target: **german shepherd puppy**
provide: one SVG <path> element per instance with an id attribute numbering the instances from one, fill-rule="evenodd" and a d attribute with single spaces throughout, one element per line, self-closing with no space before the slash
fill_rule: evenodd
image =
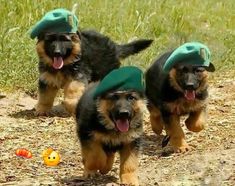
<path id="1" fill-rule="evenodd" d="M 70 113 L 74 113 L 76 105 L 84 90 L 88 83 L 98 81 L 104 77 L 108 73 L 112 70 L 120 67 L 120 60 L 139 52 L 149 46 L 152 42 L 152 40 L 139 40 L 126 44 L 120 45 L 115 43 L 110 39 L 108 37 L 94 31 L 82 31 L 75 34 L 67 34 L 41 33 L 38 37 L 38 41 L 36 46 L 36 50 L 39 57 L 39 99 L 36 108 L 36 115 L 47 115 L 53 105 L 54 99 L 57 93 L 60 88 L 64 89 L 64 106 Z"/>
<path id="2" fill-rule="evenodd" d="M 111 170 L 114 160 L 115 152 L 119 152 L 120 156 L 120 177 L 121 183 L 126 184 L 139 185 L 137 176 L 138 160 L 138 153 L 140 145 L 141 136 L 143 132 L 143 128 L 142 124 L 144 108 L 146 108 L 146 102 L 143 94 L 135 91 L 110 91 L 95 99 L 92 98 L 93 93 L 97 86 L 96 84 L 92 87 L 87 89 L 79 101 L 76 112 L 77 132 L 81 145 L 81 149 L 84 167 L 84 177 L 86 178 L 94 175 L 98 171 L 102 174 L 106 174 Z"/>
<path id="3" fill-rule="evenodd" d="M 187 65 L 187 61 L 183 61 L 171 69 L 169 73 L 163 72 L 163 67 L 166 61 L 173 51 L 164 54 L 158 59 L 153 64 L 146 72 L 146 95 L 149 102 L 148 108 L 150 112 L 150 120 L 153 131 L 157 134 L 161 134 L 164 126 L 167 136 L 163 142 L 163 146 L 165 146 L 169 140 L 175 152 L 184 152 L 189 150 L 189 147 L 185 140 L 185 136 L 180 124 L 180 116 L 188 114 L 189 115 L 185 122 L 186 125 L 189 130 L 194 132 L 198 132 L 202 130 L 206 121 L 206 109 L 208 93 L 207 89 L 208 85 L 207 81 L 208 77 L 208 71 L 214 71 L 214 67 L 212 63 L 209 67 Z"/>

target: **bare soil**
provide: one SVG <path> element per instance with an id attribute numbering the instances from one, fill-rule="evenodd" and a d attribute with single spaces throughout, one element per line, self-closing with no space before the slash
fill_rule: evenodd
<path id="1" fill-rule="evenodd" d="M 75 131 L 75 123 L 74 118 L 68 117 L 60 106 L 55 107 L 56 116 L 50 117 L 35 117 L 32 110 L 37 101 L 33 98 L 23 92 L 10 94 L 0 93 L 0 185 L 71 185 L 98 186 L 113 182 L 118 183 L 119 167 L 119 157 L 117 156 L 113 169 L 106 175 L 88 180 L 83 180 L 81 176 L 83 168 L 81 159 L 79 143 Z M 234 74 L 228 73 L 224 73 L 211 78 L 210 94 L 208 112 L 208 122 L 205 130 L 198 133 L 188 132 L 184 126 L 187 142 L 194 148 L 190 151 L 183 154 L 171 154 L 169 145 L 162 149 L 161 144 L 163 136 L 158 136 L 153 133 L 150 127 L 148 113 L 146 113 L 144 138 L 140 158 L 139 177 L 141 185 L 180 186 L 208 185 L 212 186 L 231 185 L 235 185 L 235 81 Z M 42 151 L 51 146 L 60 153 L 62 159 L 60 164 L 55 167 L 48 167 L 43 164 L 43 160 L 41 156 Z M 32 152 L 33 157 L 29 159 L 20 158 L 15 155 L 16 148 L 26 148 Z"/>

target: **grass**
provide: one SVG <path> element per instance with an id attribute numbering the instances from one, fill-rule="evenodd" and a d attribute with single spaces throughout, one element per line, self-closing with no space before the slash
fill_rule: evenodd
<path id="1" fill-rule="evenodd" d="M 118 43 L 124 43 L 133 39 L 140 38 L 150 38 L 155 40 L 152 46 L 137 56 L 131 57 L 123 61 L 123 65 L 130 64 L 136 65 L 145 70 L 156 57 L 167 50 L 174 48 L 186 41 L 199 41 L 208 45 L 211 50 L 213 60 L 218 72 L 229 69 L 235 69 L 235 5 L 234 0 L 228 0 L 224 1 L 218 0 L 209 0 L 205 1 L 195 0 L 184 0 L 180 1 L 166 0 L 150 0 L 146 1 L 136 0 L 81 0 L 77 1 L 73 0 L 49 0 L 0 0 L 0 60 L 0 90 L 5 91 L 12 91 L 20 89 L 27 91 L 35 91 L 37 88 L 37 80 L 38 76 L 37 65 L 37 58 L 35 50 L 35 45 L 36 41 L 29 38 L 28 30 L 49 10 L 60 7 L 71 9 L 74 3 L 79 3 L 79 7 L 77 12 L 80 22 L 80 28 L 85 29 L 92 28 L 109 36 Z"/>

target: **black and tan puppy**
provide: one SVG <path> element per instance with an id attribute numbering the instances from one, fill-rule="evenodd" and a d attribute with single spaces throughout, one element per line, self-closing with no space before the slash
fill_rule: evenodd
<path id="1" fill-rule="evenodd" d="M 37 53 L 39 57 L 39 99 L 36 108 L 37 115 L 44 115 L 49 112 L 53 105 L 54 99 L 59 89 L 64 89 L 64 102 L 65 107 L 70 113 L 74 113 L 76 104 L 88 83 L 101 80 L 109 71 L 120 67 L 120 60 L 137 53 L 146 48 L 151 44 L 152 40 L 139 40 L 126 44 L 120 45 L 115 43 L 108 37 L 94 31 L 77 31 L 78 22 L 76 16 L 71 14 L 69 11 L 62 9 L 56 9 L 46 14 L 33 29 L 31 36 L 32 38 L 37 37 L 38 41 L 36 47 Z M 67 16 L 70 16 L 67 21 Z M 71 18 L 73 20 L 71 24 Z M 70 28 L 71 25 L 74 26 Z"/>
<path id="2" fill-rule="evenodd" d="M 208 48 L 200 43 L 195 42 L 191 43 L 186 43 L 175 50 L 164 54 L 157 60 L 154 63 L 146 72 L 146 95 L 149 101 L 150 119 L 153 131 L 157 134 L 161 134 L 164 127 L 168 137 L 168 139 L 173 147 L 175 152 L 184 152 L 190 149 L 185 140 L 185 136 L 180 124 L 180 116 L 185 115 L 189 115 L 185 122 L 186 125 L 189 130 L 194 132 L 198 132 L 202 130 L 206 121 L 206 109 L 208 93 L 208 82 L 207 84 L 208 76 L 208 71 L 214 71 L 214 67 L 212 63 L 210 63 L 210 53 Z M 165 144 L 167 141 L 163 141 Z"/>
<path id="3" fill-rule="evenodd" d="M 122 67 L 109 73 L 101 82 L 88 89 L 81 98 L 78 104 L 76 115 L 78 136 L 81 144 L 81 149 L 84 167 L 84 177 L 86 178 L 92 176 L 98 172 L 102 174 L 108 173 L 111 169 L 114 161 L 115 153 L 119 151 L 120 157 L 120 175 L 121 183 L 125 184 L 138 185 L 137 169 L 138 167 L 138 153 L 140 145 L 141 136 L 143 132 L 142 122 L 144 109 L 146 108 L 146 103 L 144 97 L 143 74 L 137 67 Z"/>

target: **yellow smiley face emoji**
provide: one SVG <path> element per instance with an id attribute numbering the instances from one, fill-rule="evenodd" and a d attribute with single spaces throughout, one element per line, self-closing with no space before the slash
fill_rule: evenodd
<path id="1" fill-rule="evenodd" d="M 50 148 L 46 149 L 48 150 L 44 150 L 42 154 L 44 162 L 47 166 L 57 166 L 60 162 L 60 156 L 57 152 Z"/>

